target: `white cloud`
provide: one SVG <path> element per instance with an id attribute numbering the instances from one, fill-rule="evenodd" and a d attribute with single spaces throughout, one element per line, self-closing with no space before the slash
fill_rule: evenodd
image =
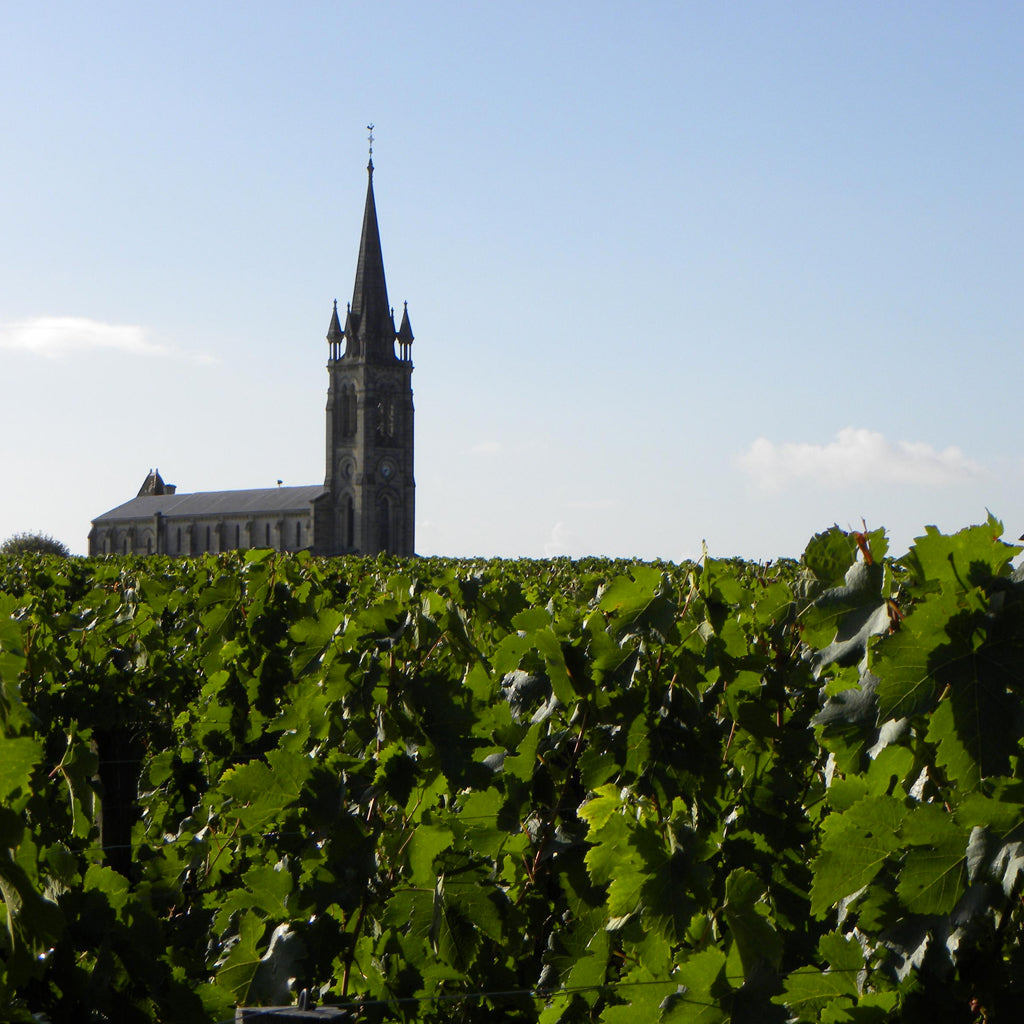
<path id="1" fill-rule="evenodd" d="M 764 488 L 775 491 L 789 481 L 807 479 L 823 484 L 840 487 L 855 484 L 889 482 L 925 486 L 965 482 L 986 475 L 981 465 L 965 457 L 958 447 L 950 447 L 940 451 L 923 442 L 890 441 L 881 433 L 861 428 L 848 427 L 840 431 L 834 440 L 826 444 L 793 443 L 776 444 L 763 437 L 756 440 L 736 461 L 739 468 Z"/>
<path id="2" fill-rule="evenodd" d="M 137 325 L 112 324 L 80 317 L 43 316 L 0 325 L 0 348 L 31 353 L 49 359 L 54 359 L 96 350 L 107 350 L 137 356 L 183 359 L 205 365 L 213 364 L 217 361 L 210 356 L 184 352 L 149 341 L 147 329 Z"/>

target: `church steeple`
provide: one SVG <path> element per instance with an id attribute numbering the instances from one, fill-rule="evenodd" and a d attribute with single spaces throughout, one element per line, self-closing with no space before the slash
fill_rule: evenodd
<path id="1" fill-rule="evenodd" d="M 413 334 L 407 309 L 403 310 L 400 330 L 396 332 L 394 314 L 388 300 L 374 195 L 371 133 L 367 191 L 352 300 L 342 322 L 335 303 L 328 331 L 329 343 L 325 486 L 330 494 L 318 529 L 329 538 L 332 553 L 391 553 L 411 556 L 415 550 L 415 485 L 413 472 L 414 422 L 411 349 Z"/>
<path id="2" fill-rule="evenodd" d="M 367 169 L 368 182 L 356 273 L 350 312 L 345 332 L 349 339 L 349 351 L 362 357 L 369 362 L 381 362 L 393 360 L 396 331 L 387 292 L 373 187 L 373 165 L 371 156 Z M 354 330 L 355 338 L 349 333 L 350 327 Z"/>

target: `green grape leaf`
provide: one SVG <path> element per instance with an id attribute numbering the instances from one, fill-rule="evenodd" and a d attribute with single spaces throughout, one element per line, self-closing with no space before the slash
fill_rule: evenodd
<path id="1" fill-rule="evenodd" d="M 413 885 L 433 888 L 438 876 L 433 866 L 434 861 L 439 854 L 453 845 L 454 837 L 452 830 L 445 825 L 422 823 L 413 832 L 407 847 L 408 860 Z"/>
<path id="2" fill-rule="evenodd" d="M 822 971 L 810 966 L 803 966 L 793 971 L 787 976 L 783 985 L 783 993 L 772 997 L 772 1002 L 784 1006 L 791 1011 L 801 1014 L 796 1019 L 816 1019 L 803 1016 L 803 1014 L 821 1009 L 838 997 L 857 995 L 856 975 L 851 975 L 843 972 L 826 970 Z"/>
<path id="3" fill-rule="evenodd" d="M 611 935 L 605 928 L 599 928 L 593 935 L 583 951 L 574 961 L 565 980 L 565 987 L 570 988 L 597 988 L 605 983 L 609 965 L 609 957 L 611 946 Z M 582 993 L 584 1000 L 592 1006 L 596 1002 L 597 991 Z"/>
<path id="4" fill-rule="evenodd" d="M 842 813 L 829 815 L 824 822 L 824 836 L 821 852 L 812 863 L 811 913 L 820 917 L 839 900 L 854 893 L 872 880 L 890 855 L 900 847 L 899 830 L 907 814 L 899 801 L 887 796 L 867 796 Z"/>
<path id="5" fill-rule="evenodd" d="M 617 576 L 602 589 L 598 608 L 611 616 L 611 627 L 613 631 L 621 631 L 631 624 L 650 608 L 661 592 L 664 584 L 664 573 L 659 569 L 652 566 L 635 565 L 631 567 L 629 576 Z"/>
<path id="6" fill-rule="evenodd" d="M 676 993 L 679 986 L 679 980 L 666 978 L 671 964 L 665 959 L 650 956 L 654 952 L 650 942 L 644 942 L 635 952 L 636 964 L 619 979 L 615 988 L 615 995 L 624 1000 L 623 1004 L 606 1006 L 599 1019 L 604 1024 L 630 1024 L 637 1021 L 657 1021 L 664 1001 Z"/>
<path id="7" fill-rule="evenodd" d="M 689 954 L 675 973 L 675 977 L 684 989 L 681 993 L 673 992 L 665 998 L 661 1016 L 657 1019 L 665 1024 L 721 1024 L 730 1018 L 723 1005 L 723 997 L 729 994 L 729 986 L 725 980 L 726 954 L 721 950 L 713 946 L 707 949 Z"/>
<path id="8" fill-rule="evenodd" d="M 0 910 L 4 911 L 5 922 L 12 947 L 16 948 L 22 943 L 33 955 L 60 940 L 65 927 L 64 917 L 57 905 L 42 896 L 23 866 L 12 858 L 8 850 L 0 849 Z"/>
<path id="9" fill-rule="evenodd" d="M 551 612 L 545 607 L 534 606 L 523 610 L 512 617 L 511 623 L 514 628 L 525 633 L 530 633 L 534 631 L 550 628 L 552 620 Z"/>
<path id="10" fill-rule="evenodd" d="M 464 971 L 471 965 L 479 952 L 481 939 L 474 920 L 464 912 L 464 906 L 452 900 L 446 891 L 445 878 L 437 878 L 431 905 L 431 920 L 428 934 L 431 944 L 439 957 L 447 964 Z"/>
<path id="11" fill-rule="evenodd" d="M 911 913 L 938 914 L 950 912 L 964 893 L 966 882 L 966 858 L 968 835 L 945 809 L 936 804 L 920 804 L 909 813 L 901 829 L 901 837 L 908 848 L 900 873 L 897 894 Z"/>
<path id="12" fill-rule="evenodd" d="M 43 756 L 42 745 L 38 740 L 30 737 L 8 738 L 0 735 L 0 801 L 8 802 L 14 794 L 20 792 L 25 795 L 29 794 L 32 772 Z"/>
<path id="13" fill-rule="evenodd" d="M 833 1008 L 851 1005 L 844 997 L 857 998 L 859 993 L 859 975 L 865 968 L 863 951 L 855 938 L 845 936 L 838 932 L 831 932 L 822 936 L 818 945 L 819 956 L 829 965 L 824 972 L 810 965 L 797 968 L 786 977 L 782 993 L 771 1000 L 800 1015 L 799 1019 L 807 1019 L 802 1015 L 824 1008 L 834 1001 Z"/>
<path id="14" fill-rule="evenodd" d="M 801 618 L 806 643 L 819 647 L 812 659 L 816 675 L 833 662 L 842 665 L 860 662 L 865 656 L 869 638 L 887 632 L 890 623 L 887 604 L 883 593 L 884 569 L 882 564 L 857 561 L 848 568 L 842 585 L 828 590 L 817 597 Z"/>
<path id="15" fill-rule="evenodd" d="M 1016 779 L 990 779 L 987 784 L 991 787 L 988 795 L 978 792 L 965 793 L 954 808 L 956 821 L 966 828 L 984 826 L 1001 833 L 1008 832 L 1024 821 L 1024 782 Z"/>
<path id="16" fill-rule="evenodd" d="M 1023 549 L 1002 542 L 1003 524 L 990 515 L 986 523 L 965 528 L 951 536 L 943 535 L 933 526 L 927 526 L 925 535 L 918 538 L 903 561 L 922 585 L 963 592 L 1006 574 L 1010 560 Z"/>
<path id="17" fill-rule="evenodd" d="M 267 753 L 266 763 L 255 759 L 225 771 L 218 784 L 218 789 L 233 800 L 225 809 L 225 813 L 236 818 L 249 829 L 259 830 L 279 819 L 283 812 L 297 802 L 304 783 L 313 769 L 313 761 L 300 753 L 278 748 Z"/>
<path id="18" fill-rule="evenodd" d="M 821 956 L 827 963 L 832 971 L 844 974 L 854 979 L 857 972 L 865 968 L 863 949 L 855 937 L 845 935 L 837 931 L 833 931 L 822 936 L 818 944 L 818 949 Z"/>
<path id="19" fill-rule="evenodd" d="M 374 783 L 400 806 L 404 806 L 408 801 L 416 780 L 416 766 L 412 758 L 408 755 L 405 742 L 395 741 L 382 749 L 377 756 L 378 765 L 374 777 Z"/>
<path id="20" fill-rule="evenodd" d="M 834 585 L 843 579 L 848 569 L 856 559 L 858 550 L 856 540 L 853 534 L 842 530 L 836 525 L 825 531 L 815 535 L 807 545 L 801 559 L 802 564 L 811 572 L 816 579 L 826 586 Z"/>
<path id="21" fill-rule="evenodd" d="M 94 864 L 87 869 L 83 882 L 83 889 L 88 890 L 95 890 L 102 893 L 109 904 L 114 910 L 119 912 L 124 908 L 130 897 L 130 888 L 128 879 L 119 872 L 107 867 Z"/>
<path id="22" fill-rule="evenodd" d="M 765 888 L 756 875 L 747 869 L 739 868 L 730 873 L 726 880 L 726 896 L 723 912 L 726 923 L 738 950 L 745 978 L 750 978 L 755 969 L 765 962 L 777 969 L 780 963 L 783 949 L 782 941 L 771 920 L 767 906 L 759 902 L 765 893 Z"/>
<path id="23" fill-rule="evenodd" d="M 668 941 L 679 942 L 684 938 L 697 907 L 695 893 L 700 891 L 702 880 L 701 873 L 695 869 L 691 856 L 685 848 L 677 847 L 668 857 L 663 854 L 653 863 L 647 862 L 648 875 L 642 886 L 641 897 L 644 908 L 644 922 Z"/>
<path id="24" fill-rule="evenodd" d="M 871 670 L 879 679 L 875 693 L 879 701 L 878 720 L 884 722 L 892 718 L 909 717 L 931 708 L 938 694 L 938 685 L 968 652 L 951 644 L 945 628 L 959 607 L 955 599 L 945 595 L 932 594 L 918 604 L 902 623 L 899 631 L 878 641 L 873 651 Z"/>
<path id="25" fill-rule="evenodd" d="M 593 842 L 600 831 L 613 817 L 621 814 L 622 804 L 618 787 L 611 783 L 607 783 L 599 788 L 592 797 L 580 806 L 577 812 L 579 817 L 587 822 L 590 830 L 589 837 Z"/>
<path id="26" fill-rule="evenodd" d="M 261 955 L 257 947 L 262 939 L 265 929 L 263 922 L 255 912 L 249 911 L 241 918 L 237 939 L 227 955 L 218 966 L 215 979 L 219 986 L 231 993 L 236 1003 L 242 1006 L 246 1001 L 261 960 Z"/>
<path id="27" fill-rule="evenodd" d="M 1020 696 L 1009 688 L 1015 681 L 985 665 L 980 653 L 961 660 L 948 699 L 941 701 L 929 720 L 927 739 L 938 746 L 936 760 L 963 791 L 976 788 L 984 777 L 1008 773 L 1011 757 L 1017 749 L 1021 730 L 1019 718 L 1021 713 Z"/>

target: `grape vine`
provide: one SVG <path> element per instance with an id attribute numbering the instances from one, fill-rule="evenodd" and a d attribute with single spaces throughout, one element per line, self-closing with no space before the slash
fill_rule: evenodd
<path id="1" fill-rule="evenodd" d="M 359 559 L 322 560 L 257 551 L 189 559 L 0 557 L 0 1017 L 16 1021 L 229 1021 L 238 1005 L 291 1005 L 304 988 L 313 1002 L 349 1007 L 359 1021 L 687 1022 L 998 1021 L 1024 1000 L 1021 885 L 1024 880 L 1024 585 L 996 520 L 947 536 L 929 528 L 904 557 L 890 557 L 883 532 L 817 534 L 800 560 L 766 565 L 706 558 L 697 564 Z"/>

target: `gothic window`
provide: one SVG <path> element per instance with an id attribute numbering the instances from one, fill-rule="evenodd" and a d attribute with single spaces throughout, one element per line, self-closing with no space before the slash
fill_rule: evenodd
<path id="1" fill-rule="evenodd" d="M 205 546 L 207 551 L 212 550 L 211 543 L 211 527 L 208 525 L 206 528 Z"/>
<path id="2" fill-rule="evenodd" d="M 342 521 L 342 526 L 343 548 L 348 551 L 352 550 L 355 545 L 355 520 L 353 500 L 351 496 L 347 496 L 343 502 Z"/>
<path id="3" fill-rule="evenodd" d="M 270 526 L 269 522 L 265 523 L 265 527 L 264 534 L 265 534 L 264 541 L 265 544 L 268 548 L 270 545 Z"/>
<path id="4" fill-rule="evenodd" d="M 236 523 L 234 530 L 234 546 L 236 549 L 240 548 L 240 525 Z"/>
<path id="5" fill-rule="evenodd" d="M 355 387 L 350 383 L 342 384 L 341 395 L 340 422 L 340 434 L 343 439 L 349 439 L 354 437 L 356 433 L 357 401 Z"/>
<path id="6" fill-rule="evenodd" d="M 146 541 L 147 551 L 147 555 L 152 555 L 152 539 L 151 535 L 147 534 Z"/>
<path id="7" fill-rule="evenodd" d="M 296 521 L 296 548 L 301 550 L 302 544 L 302 525 L 301 521 Z"/>
<path id="8" fill-rule="evenodd" d="M 387 552 L 391 551 L 391 500 L 384 495 L 379 501 L 377 508 L 377 546 L 380 551 Z"/>

